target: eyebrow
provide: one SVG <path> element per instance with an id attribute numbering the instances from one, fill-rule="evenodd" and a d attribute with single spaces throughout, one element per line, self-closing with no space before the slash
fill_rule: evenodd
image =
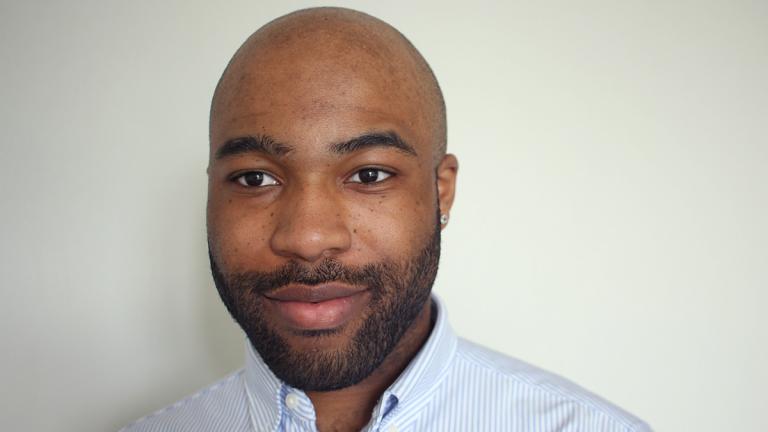
<path id="1" fill-rule="evenodd" d="M 216 151 L 215 158 L 217 160 L 227 157 L 250 153 L 262 153 L 277 157 L 284 156 L 295 149 L 291 146 L 281 143 L 268 135 L 249 135 L 228 140 Z M 367 133 L 345 141 L 333 144 L 328 148 L 332 152 L 338 154 L 347 154 L 364 149 L 378 147 L 393 148 L 411 156 L 417 156 L 416 150 L 392 130 L 385 132 L 375 132 Z"/>
<path id="2" fill-rule="evenodd" d="M 218 160 L 226 157 L 256 152 L 263 153 L 274 156 L 283 156 L 293 150 L 292 147 L 278 142 L 268 135 L 253 135 L 234 138 L 227 141 L 217 150 L 215 157 Z"/>
<path id="3" fill-rule="evenodd" d="M 386 132 L 374 132 L 365 134 L 346 141 L 334 144 L 329 147 L 331 151 L 338 154 L 346 154 L 363 149 L 375 147 L 385 147 L 393 148 L 412 156 L 417 156 L 415 149 L 404 140 L 395 132 L 390 131 Z"/>

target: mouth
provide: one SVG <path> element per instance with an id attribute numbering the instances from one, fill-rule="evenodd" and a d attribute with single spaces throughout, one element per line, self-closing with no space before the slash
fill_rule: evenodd
<path id="1" fill-rule="evenodd" d="M 366 304 L 368 290 L 341 284 L 330 283 L 315 286 L 297 285 L 289 285 L 264 295 L 269 306 L 278 320 L 284 325 L 294 330 L 326 330 L 338 328 L 349 322 L 352 318 L 359 315 Z"/>

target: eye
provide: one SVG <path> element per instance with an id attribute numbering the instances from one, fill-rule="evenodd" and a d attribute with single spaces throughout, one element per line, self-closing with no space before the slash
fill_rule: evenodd
<path id="1" fill-rule="evenodd" d="M 279 182 L 272 176 L 262 171 L 250 171 L 239 175 L 234 178 L 239 184 L 245 187 L 259 187 L 275 185 L 279 185 Z"/>
<path id="2" fill-rule="evenodd" d="M 393 174 L 384 170 L 376 168 L 366 168 L 356 172 L 351 178 L 350 176 L 349 182 L 356 183 L 370 184 L 373 183 L 380 182 L 392 176 Z"/>

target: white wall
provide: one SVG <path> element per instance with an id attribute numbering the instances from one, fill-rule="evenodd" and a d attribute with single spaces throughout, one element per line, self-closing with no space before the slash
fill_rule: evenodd
<path id="1" fill-rule="evenodd" d="M 768 7 L 765 2 L 716 1 L 492 2 L 342 2 L 387 20 L 409 36 L 433 66 L 443 86 L 449 107 L 449 147 L 461 160 L 458 201 L 445 237 L 443 264 L 436 289 L 446 302 L 454 325 L 462 335 L 565 375 L 644 418 L 660 431 L 764 431 L 768 356 L 768 223 Z M 102 2 L 3 2 L 0 6 L 0 210 L 0 284 L 1 288 L 0 430 L 109 431 L 175 400 L 241 364 L 241 336 L 218 301 L 207 271 L 204 219 L 208 103 L 215 83 L 230 55 L 251 31 L 274 17 L 312 2 Z"/>

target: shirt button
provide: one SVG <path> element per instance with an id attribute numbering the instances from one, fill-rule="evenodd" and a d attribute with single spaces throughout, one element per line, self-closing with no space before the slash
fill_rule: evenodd
<path id="1" fill-rule="evenodd" d="M 294 393 L 290 393 L 286 396 L 285 400 L 286 406 L 290 409 L 294 409 L 298 407 L 299 403 L 300 403 L 299 396 Z"/>
<path id="2" fill-rule="evenodd" d="M 396 425 L 393 424 L 388 427 L 387 432 L 398 432 L 398 429 Z"/>

